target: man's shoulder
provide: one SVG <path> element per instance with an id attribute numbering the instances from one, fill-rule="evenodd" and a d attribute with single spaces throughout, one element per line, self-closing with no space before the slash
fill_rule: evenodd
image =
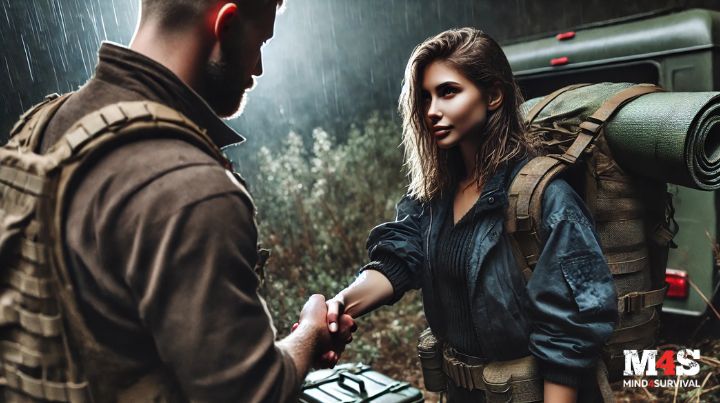
<path id="1" fill-rule="evenodd" d="M 87 166 L 81 178 L 71 206 L 92 206 L 94 211 L 99 214 L 108 214 L 112 211 L 122 210 L 126 219 L 133 220 L 150 217 L 154 220 L 159 220 L 184 208 L 215 197 L 230 197 L 238 201 L 238 208 L 246 207 L 250 212 L 254 209 L 251 199 L 243 185 L 233 179 L 231 174 L 212 157 L 192 144 L 179 139 L 165 138 L 147 138 L 119 146 L 106 154 L 97 163 Z"/>

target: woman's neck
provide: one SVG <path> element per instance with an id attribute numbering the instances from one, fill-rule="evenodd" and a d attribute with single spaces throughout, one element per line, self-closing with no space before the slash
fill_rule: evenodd
<path id="1" fill-rule="evenodd" d="M 462 158 L 464 168 L 465 176 L 461 181 L 461 183 L 467 184 L 473 181 L 474 179 L 477 167 L 477 163 L 476 156 L 482 143 L 479 140 L 478 136 L 471 136 L 474 138 L 468 138 L 459 143 L 458 147 L 459 147 Z"/>

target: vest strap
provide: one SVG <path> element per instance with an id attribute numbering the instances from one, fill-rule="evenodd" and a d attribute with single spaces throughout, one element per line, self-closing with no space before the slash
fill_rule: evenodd
<path id="1" fill-rule="evenodd" d="M 90 402 L 88 384 L 84 383 L 77 384 L 69 382 L 58 382 L 41 379 L 33 377 L 6 363 L 3 367 L 3 376 L 0 380 L 0 385 L 6 385 L 13 389 L 19 390 L 37 399 L 44 399 L 58 402 L 79 403 Z"/>

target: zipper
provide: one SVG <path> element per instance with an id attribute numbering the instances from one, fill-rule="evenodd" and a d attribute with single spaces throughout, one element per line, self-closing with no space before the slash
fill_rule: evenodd
<path id="1" fill-rule="evenodd" d="M 431 205 L 429 206 L 430 212 L 430 220 L 426 241 L 426 257 L 430 273 L 432 276 L 432 270 L 429 251 L 429 245 L 430 235 L 432 230 L 433 214 L 432 207 Z"/>

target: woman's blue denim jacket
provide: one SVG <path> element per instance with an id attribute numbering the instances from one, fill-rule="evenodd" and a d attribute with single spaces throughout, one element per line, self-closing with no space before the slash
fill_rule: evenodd
<path id="1" fill-rule="evenodd" d="M 563 179 L 556 179 L 550 183 L 544 194 L 542 232 L 545 247 L 527 285 L 517 265 L 508 236 L 503 229 L 508 199 L 507 190 L 511 180 L 525 161 L 510 167 L 503 167 L 488 181 L 475 207 L 481 216 L 473 237 L 470 269 L 467 274 L 467 289 L 457 291 L 469 293 L 474 327 L 490 360 L 508 360 L 532 354 L 537 358 L 545 379 L 577 387 L 578 375 L 593 368 L 604 344 L 612 334 L 618 317 L 616 290 L 591 220 L 583 201 Z M 427 321 L 433 330 L 442 330 L 443 314 L 435 310 L 431 264 L 442 221 L 451 211 L 452 201 L 440 199 L 425 204 L 405 195 L 396 206 L 396 220 L 376 226 L 371 232 L 367 244 L 370 258 L 375 261 L 365 267 L 383 272 L 393 284 L 396 302 L 409 288 L 421 288 Z"/>

